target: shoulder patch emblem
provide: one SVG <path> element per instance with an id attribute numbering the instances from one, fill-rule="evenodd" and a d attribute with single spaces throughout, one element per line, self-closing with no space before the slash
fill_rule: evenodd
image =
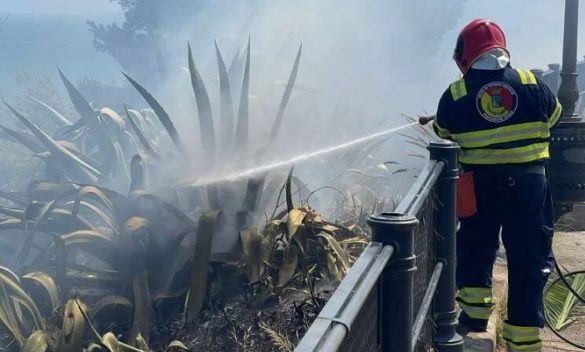
<path id="1" fill-rule="evenodd" d="M 491 82 L 483 86 L 479 91 L 476 98 L 476 104 L 478 111 L 483 118 L 493 123 L 501 123 L 509 119 L 515 112 L 518 105 L 518 99 L 515 90 L 509 85 L 503 82 L 498 81 L 496 82 Z"/>

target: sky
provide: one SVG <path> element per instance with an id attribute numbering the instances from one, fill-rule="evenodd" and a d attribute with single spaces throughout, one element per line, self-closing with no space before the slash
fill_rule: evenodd
<path id="1" fill-rule="evenodd" d="M 492 19 L 500 24 L 506 34 L 512 57 L 512 63 L 528 68 L 542 67 L 551 62 L 560 62 L 562 51 L 562 44 L 564 13 L 564 1 L 558 0 L 493 0 L 489 1 L 469 0 L 463 15 L 455 26 L 456 30 L 448 34 L 445 39 L 454 43 L 457 33 L 466 23 L 474 18 L 481 17 Z M 579 10 L 580 23 L 579 34 L 579 45 L 585 41 L 585 3 L 582 3 Z M 584 57 L 579 53 L 580 60 Z M 581 50 L 585 47 L 580 45 Z"/>
<path id="2" fill-rule="evenodd" d="M 558 57 L 559 47 L 558 38 L 562 38 L 563 1 L 539 0 L 494 0 L 490 1 L 476 0 L 468 0 L 464 13 L 458 23 L 454 24 L 454 29 L 444 40 L 453 42 L 458 30 L 469 20 L 478 17 L 486 17 L 498 21 L 507 33 L 509 44 L 517 53 L 515 60 L 529 66 L 536 66 L 541 65 L 543 61 L 547 62 Z M 0 0 L 0 13 L 13 13 L 86 15 L 111 13 L 120 11 L 117 1 L 101 0 Z M 585 25 L 581 24 L 581 38 L 585 38 Z M 585 6 L 581 5 L 580 14 L 585 14 Z M 536 38 L 541 37 L 546 38 L 546 40 L 539 42 Z"/>
<path id="3" fill-rule="evenodd" d="M 93 14 L 102 14 L 120 11 L 117 2 L 111 2 L 108 0 L 0 0 L 0 12 L 39 14 L 68 14 L 72 15 Z"/>
<path id="4" fill-rule="evenodd" d="M 467 0 L 457 21 L 448 24 L 452 29 L 445 33 L 439 46 L 433 46 L 433 52 L 415 52 L 421 56 L 434 56 L 432 69 L 425 71 L 433 76 L 430 84 L 425 86 L 424 99 L 416 98 L 424 110 L 431 110 L 445 87 L 449 82 L 458 78 L 459 73 L 451 58 L 452 50 L 459 30 L 469 21 L 478 17 L 489 18 L 499 23 L 506 32 L 513 65 L 526 68 L 545 68 L 548 63 L 561 62 L 564 1 L 556 0 Z M 325 0 L 314 0 L 307 2 L 290 0 L 282 2 L 288 7 L 283 11 L 267 13 L 277 15 L 273 22 L 265 20 L 263 25 L 257 27 L 257 31 L 266 33 L 266 28 L 277 28 L 288 22 L 283 28 L 314 26 L 305 32 L 308 36 L 297 36 L 310 49 L 311 44 L 320 45 L 319 40 L 323 41 L 335 51 L 339 48 L 356 46 L 356 54 L 353 60 L 357 65 L 373 65 L 381 62 L 368 62 L 368 56 L 390 55 L 386 61 L 389 65 L 400 65 L 401 60 L 400 53 L 395 54 L 394 47 L 403 48 L 408 45 L 408 38 L 403 45 L 400 36 L 388 32 L 397 25 L 380 26 L 382 32 L 369 33 L 370 28 L 364 30 L 365 19 L 372 15 L 368 8 L 380 7 L 378 21 L 387 16 L 389 22 L 397 21 L 391 12 L 405 11 L 392 5 L 400 2 L 388 1 L 384 8 L 376 4 L 376 0 L 356 2 L 353 9 L 337 16 L 320 17 L 327 5 L 336 3 Z M 65 14 L 79 19 L 82 29 L 85 18 L 114 13 L 121 14 L 117 1 L 101 0 L 0 0 L 0 13 L 48 15 Z M 282 38 L 281 31 L 275 29 L 276 34 L 255 35 L 255 47 L 260 53 L 273 45 L 275 37 Z M 98 54 L 104 66 L 103 71 L 108 80 L 119 76 L 117 64 L 104 54 Z M 32 40 L 21 35 L 9 36 L 8 27 L 0 40 L 18 40 L 24 43 Z M 326 28 L 333 26 L 338 31 L 328 36 L 318 27 L 320 22 L 326 23 Z M 374 75 L 360 75 L 362 81 L 380 79 L 378 74 L 371 70 Z M 90 33 L 84 33 L 83 46 L 91 50 Z M 372 48 L 372 44 L 367 42 L 373 42 L 374 48 L 365 50 L 362 61 L 358 48 L 365 47 Z M 63 64 L 68 58 L 56 58 L 50 65 Z M 447 7 L 457 3 L 453 0 L 440 0 Z M 580 38 L 585 38 L 585 24 L 581 22 Z M 413 0 L 408 3 L 415 7 L 424 0 Z M 200 52 L 211 51 L 207 42 Z M 585 4 L 580 7 L 580 15 L 585 14 Z M 349 36 L 353 42 L 349 44 L 343 40 Z M 187 28 L 185 32 L 194 33 L 200 32 Z M 306 60 L 310 59 L 311 52 L 307 49 Z M 289 13 L 288 18 L 282 18 L 281 13 Z M 305 9 L 312 9 L 312 13 L 304 13 Z M 407 55 L 412 55 L 412 50 L 406 49 Z M 438 14 L 434 21 L 442 21 Z M 181 46 L 188 38 L 181 38 Z M 392 49 L 387 52 L 383 45 Z M 381 47 L 376 53 L 375 45 Z M 392 71 L 391 77 L 398 77 Z M 323 71 L 329 69 L 324 65 Z M 417 14 L 411 10 L 409 14 Z M 404 28 L 408 32 L 413 29 Z"/>
<path id="5" fill-rule="evenodd" d="M 494 20 L 501 24 L 507 34 L 508 40 L 513 53 L 513 63 L 528 67 L 537 67 L 553 61 L 560 61 L 563 10 L 564 2 L 559 0 L 493 0 L 489 1 L 477 0 L 468 0 L 464 10 L 464 14 L 457 23 L 453 23 L 453 30 L 445 36 L 444 46 L 449 50 L 437 54 L 445 56 L 445 64 L 450 64 L 449 59 L 451 44 L 455 40 L 458 30 L 468 21 L 477 17 L 486 17 Z M 9 13 L 92 15 L 120 12 L 117 1 L 101 0 L 0 0 L 0 13 Z M 580 37 L 585 39 L 585 26 L 582 22 L 580 33 Z M 585 14 L 585 6 L 581 5 L 580 14 Z M 457 74 L 456 68 L 452 69 L 450 74 Z M 416 6 L 417 0 L 411 1 Z"/>

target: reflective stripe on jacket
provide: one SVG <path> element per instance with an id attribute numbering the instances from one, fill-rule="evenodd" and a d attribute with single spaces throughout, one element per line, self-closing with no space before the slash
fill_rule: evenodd
<path id="1" fill-rule="evenodd" d="M 452 83 L 442 96 L 433 126 L 439 137 L 451 139 L 461 145 L 460 162 L 466 164 L 503 164 L 526 163 L 549 158 L 550 131 L 559 121 L 562 110 L 561 106 L 551 90 L 530 71 L 508 67 L 501 70 L 471 70 L 464 78 Z"/>

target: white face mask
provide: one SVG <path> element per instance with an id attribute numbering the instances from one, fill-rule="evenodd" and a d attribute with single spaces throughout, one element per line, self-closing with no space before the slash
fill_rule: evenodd
<path id="1" fill-rule="evenodd" d="M 510 63 L 510 58 L 508 54 L 505 50 L 501 49 L 493 49 L 481 55 L 472 65 L 471 68 L 481 70 L 499 70 L 504 68 Z"/>

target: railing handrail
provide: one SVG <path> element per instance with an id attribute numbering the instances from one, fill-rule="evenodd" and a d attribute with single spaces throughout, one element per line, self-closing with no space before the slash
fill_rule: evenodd
<path id="1" fill-rule="evenodd" d="M 376 242 L 371 242 L 362 253 L 332 295 L 295 350 L 306 352 L 310 351 L 331 350 L 331 346 L 340 345 L 349 331 L 354 320 L 366 301 L 367 297 L 376 286 L 378 279 L 392 255 L 394 247 Z"/>
<path id="2" fill-rule="evenodd" d="M 439 261 L 434 265 L 433 273 L 430 280 L 426 291 L 416 317 L 413 325 L 412 348 L 413 352 L 416 347 L 418 341 L 424 324 L 424 320 L 426 317 L 430 309 L 432 301 L 435 295 L 437 286 L 440 278 L 443 272 L 444 262 Z"/>
<path id="3" fill-rule="evenodd" d="M 429 144 L 431 159 L 425 166 L 394 212 L 377 214 L 368 217 L 368 224 L 372 229 L 372 241 L 357 260 L 296 348 L 296 352 L 336 351 L 341 348 L 357 348 L 352 345 L 356 341 L 350 331 L 357 318 L 361 326 L 365 318 L 360 318 L 359 314 L 370 317 L 367 308 L 371 308 L 371 299 L 375 299 L 376 318 L 371 321 L 375 327 L 374 334 L 367 337 L 367 341 L 372 341 L 383 351 L 411 352 L 415 347 L 432 306 L 434 330 L 432 342 L 438 351 L 463 352 L 463 341 L 455 331 L 457 313 L 454 296 L 455 288 L 455 194 L 455 181 L 458 175 L 457 160 L 458 145 L 447 141 L 436 141 Z M 430 264 L 433 270 L 421 302 L 417 300 L 418 312 L 414 312 L 413 285 L 414 274 L 417 270 L 414 246 L 416 229 L 425 229 L 423 236 L 437 235 L 432 245 L 433 257 L 438 261 Z M 432 217 L 433 229 L 419 228 L 421 215 L 425 219 Z M 426 213 L 429 208 L 432 214 Z"/>
<path id="4" fill-rule="evenodd" d="M 431 192 L 433 187 L 443 171 L 445 164 L 443 161 L 430 160 L 430 161 L 426 163 L 414 184 L 411 187 L 407 193 L 393 212 L 399 214 L 404 215 L 408 214 L 416 216 L 427 198 Z"/>

